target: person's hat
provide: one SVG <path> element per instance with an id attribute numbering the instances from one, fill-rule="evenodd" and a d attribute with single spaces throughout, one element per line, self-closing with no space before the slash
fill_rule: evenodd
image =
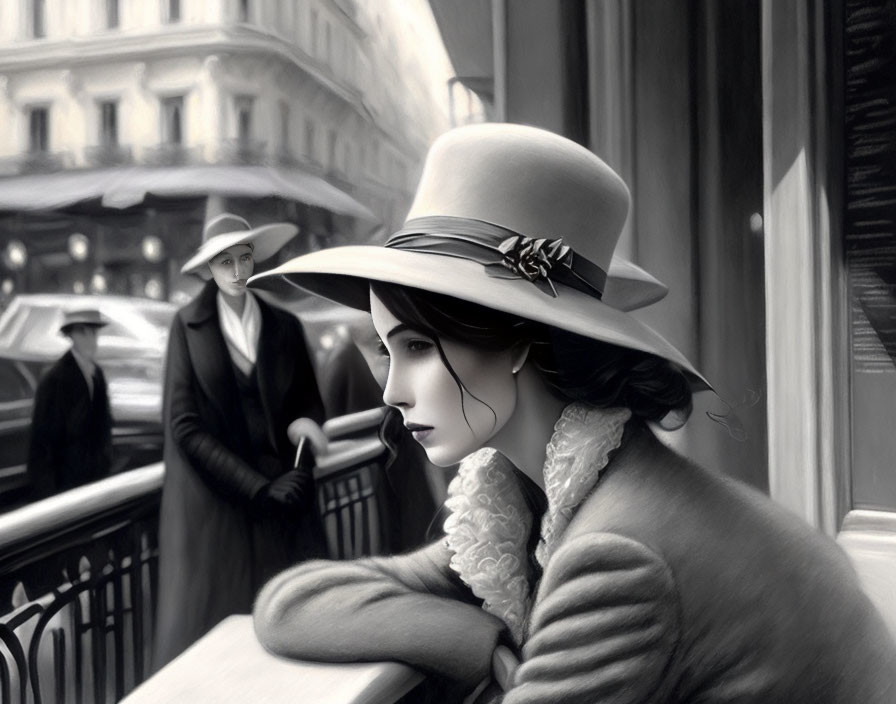
<path id="1" fill-rule="evenodd" d="M 272 256 L 298 233 L 298 227 L 289 223 L 273 223 L 254 228 L 243 218 L 229 213 L 222 213 L 209 220 L 204 226 L 202 243 L 196 252 L 181 268 L 181 273 L 195 273 L 206 275 L 208 262 L 218 254 L 232 246 L 246 244 L 252 247 L 254 261 L 259 262 Z"/>
<path id="2" fill-rule="evenodd" d="M 80 325 L 99 328 L 106 325 L 110 322 L 96 309 L 84 309 L 80 310 L 65 311 L 62 323 L 60 327 L 60 333 L 67 334 L 73 326 Z"/>
<path id="3" fill-rule="evenodd" d="M 415 198 L 403 228 L 381 247 L 357 246 L 336 247 L 297 257 L 268 272 L 251 277 L 248 285 L 283 292 L 298 287 L 352 307 L 369 310 L 369 281 L 376 280 L 448 295 L 609 343 L 652 353 L 676 363 L 689 375 L 696 389 L 710 386 L 685 357 L 661 336 L 626 312 L 662 298 L 665 287 L 639 267 L 613 255 L 630 207 L 629 191 L 620 177 L 595 154 L 570 140 L 538 128 L 508 124 L 479 124 L 456 128 L 439 137 L 429 150 Z"/>

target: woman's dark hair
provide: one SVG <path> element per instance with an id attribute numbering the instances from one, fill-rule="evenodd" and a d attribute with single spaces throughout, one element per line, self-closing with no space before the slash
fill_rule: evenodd
<path id="1" fill-rule="evenodd" d="M 446 359 L 440 343 L 443 338 L 491 350 L 501 350 L 528 343 L 530 347 L 528 359 L 539 371 L 547 385 L 562 398 L 570 401 L 582 401 L 598 407 L 628 407 L 634 415 L 646 420 L 659 421 L 672 412 L 683 419 L 690 413 L 692 392 L 685 374 L 671 362 L 650 353 L 617 346 L 452 297 L 393 284 L 372 281 L 371 289 L 397 319 L 434 339 L 443 361 L 460 389 L 468 392 Z"/>

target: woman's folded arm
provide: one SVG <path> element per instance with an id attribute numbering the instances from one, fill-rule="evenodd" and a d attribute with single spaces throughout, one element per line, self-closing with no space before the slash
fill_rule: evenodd
<path id="1" fill-rule="evenodd" d="M 554 556 L 548 565 L 540 589 L 542 596 L 532 614 L 529 639 L 523 650 L 523 662 L 515 673 L 514 685 L 503 700 L 503 704 L 545 704 L 549 702 L 634 704 L 654 700 L 663 685 L 663 679 L 679 636 L 679 603 L 672 575 L 664 560 L 643 544 L 615 534 L 589 533 L 570 539 Z"/>
<path id="2" fill-rule="evenodd" d="M 272 652 L 299 659 L 333 662 L 396 660 L 471 688 L 489 674 L 492 654 L 504 625 L 500 620 L 483 611 L 448 566 L 450 554 L 441 541 L 406 555 L 350 561 L 313 561 L 296 566 L 275 577 L 260 592 L 254 608 L 255 628 L 261 643 Z"/>

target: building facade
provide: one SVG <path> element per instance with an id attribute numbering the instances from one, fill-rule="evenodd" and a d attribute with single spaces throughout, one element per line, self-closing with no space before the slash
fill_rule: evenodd
<path id="1" fill-rule="evenodd" d="M 84 245 L 72 249 L 71 234 L 84 235 L 89 245 L 85 260 L 121 292 L 142 295 L 147 293 L 103 272 L 135 254 L 130 276 L 152 263 L 142 254 L 147 236 L 159 238 L 165 251 L 152 248 L 166 279 L 150 291 L 168 291 L 178 263 L 196 243 L 209 204 L 202 191 L 220 194 L 228 206 L 260 219 L 292 219 L 307 233 L 300 246 L 312 248 L 368 235 L 378 225 L 390 231 L 403 220 L 428 142 L 448 126 L 447 89 L 429 91 L 426 65 L 393 40 L 395 19 L 378 4 L 340 0 L 13 0 L 0 5 L 0 242 L 8 270 L 3 289 L 88 290 L 96 277 L 65 273 L 60 265 L 77 264 Z M 71 202 L 30 203 L 28 187 L 40 191 L 71 192 Z M 184 168 L 226 166 L 228 171 L 191 170 L 189 188 L 183 188 Z M 120 250 L 98 261 L 94 255 L 100 242 Z M 94 209 L 83 206 L 92 198 L 102 199 Z M 18 201 L 2 196 L 24 190 Z M 79 178 L 61 181 L 60 173 Z M 292 191 L 277 178 L 292 182 Z"/>

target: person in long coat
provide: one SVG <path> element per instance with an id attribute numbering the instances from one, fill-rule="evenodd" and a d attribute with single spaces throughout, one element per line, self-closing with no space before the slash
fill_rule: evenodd
<path id="1" fill-rule="evenodd" d="M 66 311 L 59 331 L 71 339 L 73 345 L 41 378 L 36 391 L 32 417 L 28 462 L 28 473 L 34 483 L 34 498 L 41 498 L 103 478 L 110 473 L 112 461 L 112 418 L 105 374 L 96 362 L 98 331 L 109 322 L 96 309 Z"/>
<path id="2" fill-rule="evenodd" d="M 245 283 L 256 262 L 271 256 L 297 232 L 295 227 L 285 223 L 253 228 L 242 218 L 224 213 L 205 226 L 203 244 L 181 271 L 213 274 L 194 300 L 177 312 L 170 332 L 164 389 L 165 473 L 160 516 L 158 617 L 155 638 L 155 668 L 161 667 L 227 615 L 249 612 L 258 588 L 274 573 L 310 555 L 322 555 L 322 535 L 314 507 L 313 484 L 309 468 L 294 468 L 295 451 L 286 434 L 289 423 L 303 416 L 322 423 L 323 408 L 301 323 L 291 314 L 246 291 Z"/>
<path id="3" fill-rule="evenodd" d="M 892 704 L 896 699 L 896 644 L 839 545 L 761 493 L 724 476 L 724 467 L 704 469 L 676 453 L 654 435 L 657 424 L 669 430 L 686 422 L 693 394 L 710 384 L 676 348 L 626 311 L 650 301 L 648 279 L 612 256 L 630 205 L 625 183 L 601 159 L 580 145 L 535 127 L 484 124 L 457 128 L 435 140 L 405 226 L 382 247 L 341 247 L 300 256 L 250 282 L 261 287 L 283 281 L 358 308 L 368 308 L 390 363 L 383 400 L 397 410 L 431 461 L 441 466 L 461 461 L 457 478 L 450 484 L 443 538 L 407 555 L 342 562 L 311 561 L 278 574 L 259 594 L 254 613 L 260 643 L 280 655 L 315 661 L 402 661 L 428 674 L 440 701 L 484 701 L 508 704 L 768 704 Z"/>

